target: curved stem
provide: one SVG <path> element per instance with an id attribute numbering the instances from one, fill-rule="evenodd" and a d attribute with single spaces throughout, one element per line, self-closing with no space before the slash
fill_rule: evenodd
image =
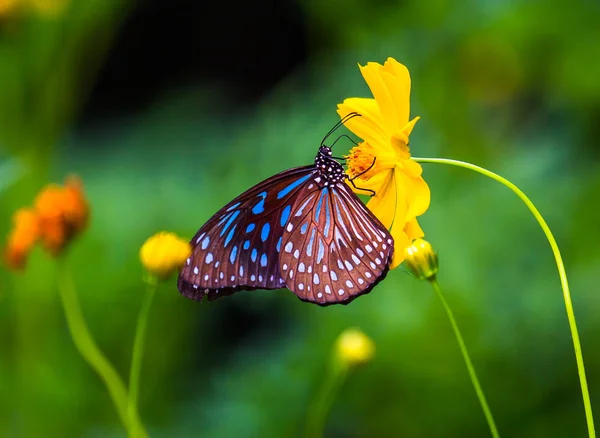
<path id="1" fill-rule="evenodd" d="M 141 430 L 143 436 L 147 436 L 138 418 L 130 418 L 127 413 L 128 395 L 122 380 L 112 365 L 101 351 L 92 336 L 82 315 L 73 280 L 68 269 L 66 260 L 59 258 L 58 265 L 58 287 L 63 307 L 72 339 L 77 349 L 86 362 L 97 372 L 107 388 L 122 422 L 130 437 L 135 437 L 135 430 Z"/>
<path id="2" fill-rule="evenodd" d="M 128 413 L 132 419 L 139 415 L 138 408 L 138 399 L 140 378 L 146 334 L 147 323 L 150 309 L 152 304 L 156 289 L 156 282 L 149 282 L 138 317 L 132 355 L 129 383 L 129 396 Z"/>
<path id="3" fill-rule="evenodd" d="M 484 168 L 468 163 L 456 160 L 439 158 L 411 158 L 415 161 L 422 163 L 432 163 L 447 164 L 472 170 L 499 182 L 514 192 L 527 206 L 541 227 L 550 245 L 555 258 L 561 283 L 566 311 L 571 333 L 575 354 L 583 401 L 586 418 L 589 437 L 593 438 L 596 436 L 589 392 L 587 382 L 584 363 L 580 341 L 574 312 L 564 264 L 556 241 L 547 224 L 538 210 L 525 194 L 515 185 L 506 179 Z"/>
<path id="4" fill-rule="evenodd" d="M 435 277 L 429 281 L 441 302 L 446 312 L 455 335 L 469 374 L 471 380 L 480 403 L 489 427 L 492 437 L 499 438 L 499 434 L 490 409 L 487 403 L 485 396 L 478 379 L 473 365 L 470 358 L 468 351 L 452 311 L 445 298 Z"/>
<path id="5" fill-rule="evenodd" d="M 327 416 L 335 399 L 335 397 L 344 380 L 348 370 L 348 366 L 342 363 L 334 356 L 331 366 L 330 372 L 309 408 L 307 421 L 306 434 L 306 438 L 319 438 L 323 436 Z"/>

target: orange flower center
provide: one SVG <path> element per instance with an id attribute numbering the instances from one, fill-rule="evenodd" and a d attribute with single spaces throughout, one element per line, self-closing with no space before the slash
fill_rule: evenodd
<path id="1" fill-rule="evenodd" d="M 346 158 L 347 172 L 350 178 L 354 178 L 359 177 L 367 182 L 371 177 L 377 173 L 375 164 L 377 162 L 372 146 L 365 142 L 361 142 L 358 146 L 352 148 L 347 156 L 343 156 Z"/>

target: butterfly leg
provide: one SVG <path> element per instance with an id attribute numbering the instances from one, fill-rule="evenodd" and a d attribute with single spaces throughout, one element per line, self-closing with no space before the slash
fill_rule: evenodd
<path id="1" fill-rule="evenodd" d="M 358 189 L 356 190 L 361 190 L 369 193 L 371 197 L 377 194 L 376 193 L 376 192 L 370 189 L 367 189 L 356 186 L 354 182 L 354 180 L 366 173 L 374 167 L 376 161 L 376 157 L 374 157 L 372 164 L 366 169 L 362 172 L 349 179 L 354 188 Z"/>

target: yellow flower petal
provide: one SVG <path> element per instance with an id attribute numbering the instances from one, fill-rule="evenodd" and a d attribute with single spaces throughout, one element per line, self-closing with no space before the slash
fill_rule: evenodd
<path id="1" fill-rule="evenodd" d="M 356 135 L 365 141 L 382 149 L 391 149 L 389 142 L 388 136 L 384 131 L 381 126 L 383 122 L 376 103 L 374 99 L 356 98 L 349 98 L 339 105 L 337 111 L 341 118 L 353 112 L 359 113 L 362 117 L 355 117 L 347 121 L 345 126 Z"/>
<path id="2" fill-rule="evenodd" d="M 391 234 L 394 240 L 394 253 L 392 259 L 390 263 L 390 269 L 394 269 L 400 265 L 404 260 L 404 248 L 410 245 L 411 241 L 408 237 L 405 228 L 405 224 L 399 221 L 397 221 L 390 231 Z"/>
<path id="3" fill-rule="evenodd" d="M 367 188 L 375 191 L 376 195 L 372 196 L 366 205 L 375 215 L 388 230 L 393 223 L 396 209 L 396 187 L 393 176 L 393 168 L 376 175 L 368 181 L 364 182 L 361 180 L 357 186 L 361 187 L 365 184 Z"/>
<path id="4" fill-rule="evenodd" d="M 388 133 L 388 137 L 397 130 L 397 116 L 394 101 L 381 74 L 381 64 L 370 62 L 365 66 L 358 66 L 373 95 L 381 113 L 383 122 L 383 127 L 386 133 Z"/>
<path id="5" fill-rule="evenodd" d="M 417 219 L 416 218 L 406 223 L 405 230 L 409 240 L 413 241 L 415 239 L 420 238 L 424 236 L 424 232 L 423 231 L 418 223 Z"/>
<path id="6" fill-rule="evenodd" d="M 400 129 L 409 121 L 410 105 L 410 97 L 411 83 L 409 71 L 406 67 L 392 58 L 388 58 L 383 67 L 380 68 L 380 73 L 387 88 L 390 95 L 393 96 L 392 102 L 394 106 L 394 113 L 389 115 L 391 117 L 396 117 L 391 121 L 394 125 L 395 129 Z M 384 118 L 389 116 L 382 109 L 382 114 Z"/>
<path id="7" fill-rule="evenodd" d="M 401 185 L 405 187 L 405 198 L 408 206 L 405 219 L 407 221 L 411 220 L 425 212 L 428 208 L 430 204 L 430 189 L 422 177 L 412 178 L 404 172 L 398 171 L 396 175 L 397 179 L 402 179 Z"/>

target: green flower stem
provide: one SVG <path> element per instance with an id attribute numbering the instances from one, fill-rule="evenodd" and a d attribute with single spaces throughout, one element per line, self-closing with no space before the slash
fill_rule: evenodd
<path id="1" fill-rule="evenodd" d="M 312 403 L 309 408 L 308 412 L 306 432 L 306 438 L 321 438 L 323 435 L 327 416 L 331 409 L 336 395 L 344 381 L 348 371 L 348 365 L 342 362 L 334 355 L 328 375 Z"/>
<path id="2" fill-rule="evenodd" d="M 127 392 L 122 380 L 114 368 L 101 351 L 91 335 L 83 317 L 76 293 L 75 286 L 65 259 L 60 257 L 58 264 L 58 286 L 63 307 L 71 335 L 76 348 L 84 359 L 98 374 L 105 384 L 107 388 L 122 422 L 130 437 L 147 436 L 137 416 L 133 418 L 129 417 L 127 412 L 128 398 Z M 142 432 L 138 435 L 134 434 L 138 430 Z"/>
<path id="3" fill-rule="evenodd" d="M 453 313 L 444 296 L 437 280 L 433 277 L 429 282 L 440 300 L 446 312 L 454 332 L 466 365 L 470 377 L 483 411 L 489 427 L 492 437 L 499 438 L 499 434 L 490 409 L 487 403 L 485 396 L 478 379 L 467 349 Z"/>
<path id="4" fill-rule="evenodd" d="M 422 163 L 432 163 L 447 164 L 472 170 L 499 182 L 511 190 L 524 202 L 540 225 L 552 249 L 556 262 L 561 283 L 566 311 L 571 333 L 575 354 L 585 412 L 589 438 L 596 438 L 595 430 L 591 404 L 581 346 L 574 312 L 564 264 L 556 241 L 547 224 L 538 210 L 526 195 L 516 186 L 506 179 L 484 168 L 468 163 L 456 160 L 439 158 L 413 158 L 414 161 Z"/>
<path id="5" fill-rule="evenodd" d="M 145 343 L 147 323 L 150 310 L 157 287 L 156 281 L 149 280 L 146 293 L 138 317 L 133 349 L 130 372 L 129 387 L 129 399 L 128 412 L 131 418 L 135 418 L 139 413 L 137 403 L 138 405 L 139 384 Z"/>

